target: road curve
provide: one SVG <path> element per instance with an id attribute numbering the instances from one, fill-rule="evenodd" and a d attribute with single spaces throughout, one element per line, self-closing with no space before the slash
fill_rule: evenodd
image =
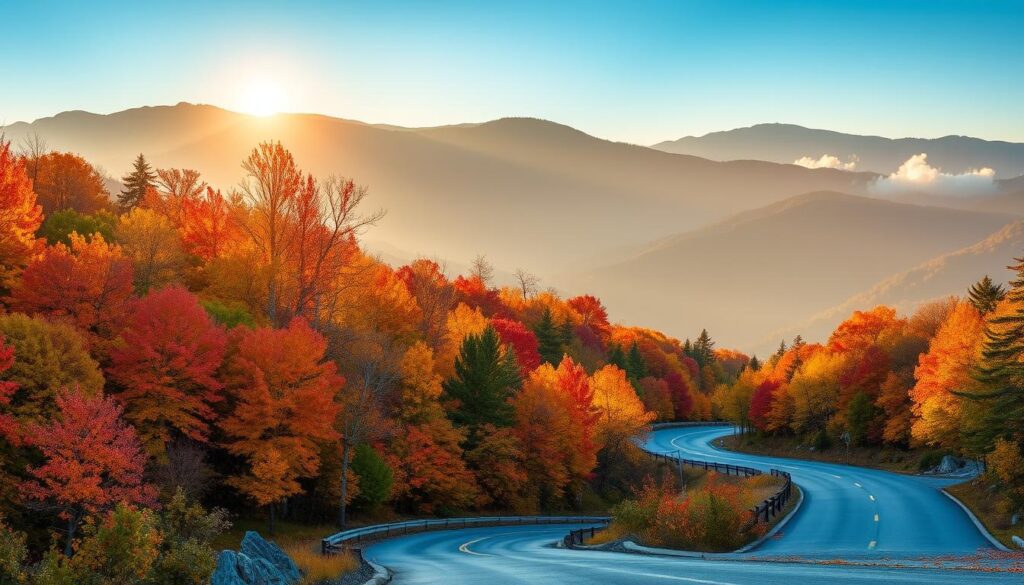
<path id="1" fill-rule="evenodd" d="M 775 467 L 790 471 L 805 493 L 805 505 L 780 534 L 749 554 L 732 556 L 727 560 L 676 558 L 554 548 L 553 544 L 577 525 L 479 528 L 421 533 L 378 542 L 363 551 L 367 558 L 394 571 L 395 585 L 442 583 L 446 585 L 597 584 L 695 583 L 709 585 L 757 584 L 776 585 L 831 585 L 881 583 L 934 584 L 957 582 L 984 583 L 1020 583 L 1020 575 L 942 569 L 813 564 L 815 559 L 845 559 L 865 563 L 943 554 L 971 553 L 988 545 L 961 510 L 938 492 L 944 480 L 901 475 L 845 466 L 750 456 L 717 450 L 707 443 L 731 430 L 721 426 L 656 430 L 646 444 L 653 451 L 683 451 L 687 457 L 712 459 L 762 468 Z M 791 562 L 793 557 L 802 557 L 813 562 Z"/>
<path id="2" fill-rule="evenodd" d="M 710 444 L 711 440 L 733 433 L 730 427 L 691 427 L 654 431 L 648 439 L 646 449 L 653 451 L 681 451 L 683 457 L 744 465 L 766 470 L 772 467 L 791 472 L 793 480 L 802 488 L 805 499 L 800 513 L 789 522 L 780 538 L 771 539 L 754 551 L 755 555 L 788 555 L 853 558 L 900 555 L 936 555 L 973 553 L 992 546 L 958 505 L 940 492 L 940 488 L 962 481 L 900 474 L 853 466 L 749 455 L 721 450 Z"/>

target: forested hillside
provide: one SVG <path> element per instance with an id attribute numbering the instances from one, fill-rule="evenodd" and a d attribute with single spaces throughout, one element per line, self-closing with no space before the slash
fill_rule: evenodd
<path id="1" fill-rule="evenodd" d="M 478 258 L 471 273 L 450 278 L 438 264 L 425 258 L 395 269 L 364 253 L 358 238 L 384 216 L 372 210 L 372 191 L 350 180 L 309 176 L 281 143 L 260 143 L 239 166 L 240 188 L 226 193 L 208 186 L 194 169 L 153 169 L 140 154 L 120 193 L 108 194 L 93 167 L 78 155 L 26 148 L 18 155 L 7 142 L 0 144 L 0 288 L 0 491 L 0 548 L 11 561 L 0 569 L 16 575 L 22 563 L 42 561 L 35 583 L 64 583 L 51 575 L 71 575 L 83 582 L 119 554 L 107 541 L 118 534 L 152 550 L 124 555 L 159 583 L 199 582 L 212 566 L 211 535 L 222 529 L 226 518 L 274 521 L 348 523 L 350 512 L 365 518 L 481 511 L 529 513 L 603 508 L 621 498 L 650 465 L 630 440 L 654 420 L 711 419 L 711 389 L 734 381 L 748 358 L 717 349 L 707 332 L 685 345 L 656 331 L 613 324 L 598 298 L 588 295 L 561 297 L 521 271 L 517 288 L 495 288 L 487 259 Z"/>

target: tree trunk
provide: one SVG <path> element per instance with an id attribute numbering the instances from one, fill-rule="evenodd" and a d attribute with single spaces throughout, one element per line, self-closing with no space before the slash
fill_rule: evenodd
<path id="1" fill-rule="evenodd" d="M 76 522 L 74 514 L 69 514 L 67 522 L 67 538 L 65 548 L 65 556 L 69 558 L 73 555 L 73 540 L 76 527 Z"/>
<path id="2" fill-rule="evenodd" d="M 268 535 L 272 537 L 274 534 L 275 509 L 274 502 L 269 505 L 269 533 Z"/>
<path id="3" fill-rule="evenodd" d="M 347 476 L 349 467 L 350 449 L 348 441 L 343 441 L 342 456 L 341 485 L 341 498 L 339 508 L 338 524 L 341 529 L 345 529 L 347 522 L 347 506 L 346 502 L 347 498 Z"/>

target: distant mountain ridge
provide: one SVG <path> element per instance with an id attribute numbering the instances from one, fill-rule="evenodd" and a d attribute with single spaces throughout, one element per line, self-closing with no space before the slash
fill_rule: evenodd
<path id="1" fill-rule="evenodd" d="M 197 168 L 214 187 L 230 189 L 242 178 L 241 161 L 258 142 L 277 139 L 292 151 L 300 167 L 318 176 L 343 174 L 370 188 L 369 205 L 386 209 L 388 215 L 373 231 L 373 237 L 407 250 L 465 262 L 480 252 L 510 270 L 520 266 L 547 275 L 566 269 L 597 250 L 640 244 L 658 236 L 692 228 L 805 191 L 825 189 L 863 193 L 873 175 L 759 162 L 718 162 L 599 139 L 563 125 L 537 119 L 509 118 L 481 123 L 418 129 L 369 124 L 314 114 L 279 114 L 261 119 L 206 105 L 184 104 L 138 108 L 107 115 L 72 112 L 6 127 L 6 133 L 15 143 L 26 134 L 37 131 L 54 149 L 75 151 L 119 178 L 140 151 L 157 167 Z"/>
<path id="2" fill-rule="evenodd" d="M 818 158 L 825 154 L 833 155 L 844 161 L 857 157 L 857 170 L 886 174 L 892 173 L 911 156 L 927 152 L 929 163 L 950 173 L 961 173 L 984 167 L 993 168 L 998 178 L 1007 179 L 1024 175 L 1024 143 L 985 140 L 964 136 L 947 136 L 933 139 L 911 138 L 894 139 L 877 136 L 866 136 L 809 128 L 791 124 L 770 123 L 711 133 L 701 136 L 688 136 L 655 144 L 652 148 L 668 152 L 698 156 L 718 161 L 751 159 L 790 164 L 803 157 Z"/>
<path id="3" fill-rule="evenodd" d="M 657 240 L 627 259 L 620 258 L 576 276 L 572 281 L 578 288 L 600 290 L 609 309 L 624 319 L 647 326 L 659 325 L 681 336 L 697 334 L 692 323 L 713 323 L 717 335 L 746 349 L 763 353 L 779 341 L 765 342 L 766 336 L 796 324 L 808 323 L 813 317 L 834 307 L 839 299 L 849 299 L 885 279 L 932 259 L 969 246 L 1018 220 L 1020 216 L 905 204 L 833 192 L 813 192 L 742 213 L 714 224 Z M 947 294 L 958 291 L 978 277 L 961 275 L 969 281 L 944 288 Z M 822 320 L 822 327 L 836 325 L 837 313 Z"/>

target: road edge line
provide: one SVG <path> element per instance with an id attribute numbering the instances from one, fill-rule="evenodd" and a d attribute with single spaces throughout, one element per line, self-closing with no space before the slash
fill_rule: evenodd
<path id="1" fill-rule="evenodd" d="M 793 485 L 799 491 L 800 497 L 793 509 L 770 530 L 764 535 L 758 539 L 733 552 L 735 554 L 741 554 L 751 552 L 777 533 L 792 519 L 802 506 L 806 497 L 799 485 L 794 482 Z"/>
<path id="2" fill-rule="evenodd" d="M 1011 552 L 1013 551 L 993 536 L 970 509 L 961 501 L 942 487 L 939 491 L 958 505 L 967 515 L 981 534 L 997 549 L 1004 552 Z"/>

